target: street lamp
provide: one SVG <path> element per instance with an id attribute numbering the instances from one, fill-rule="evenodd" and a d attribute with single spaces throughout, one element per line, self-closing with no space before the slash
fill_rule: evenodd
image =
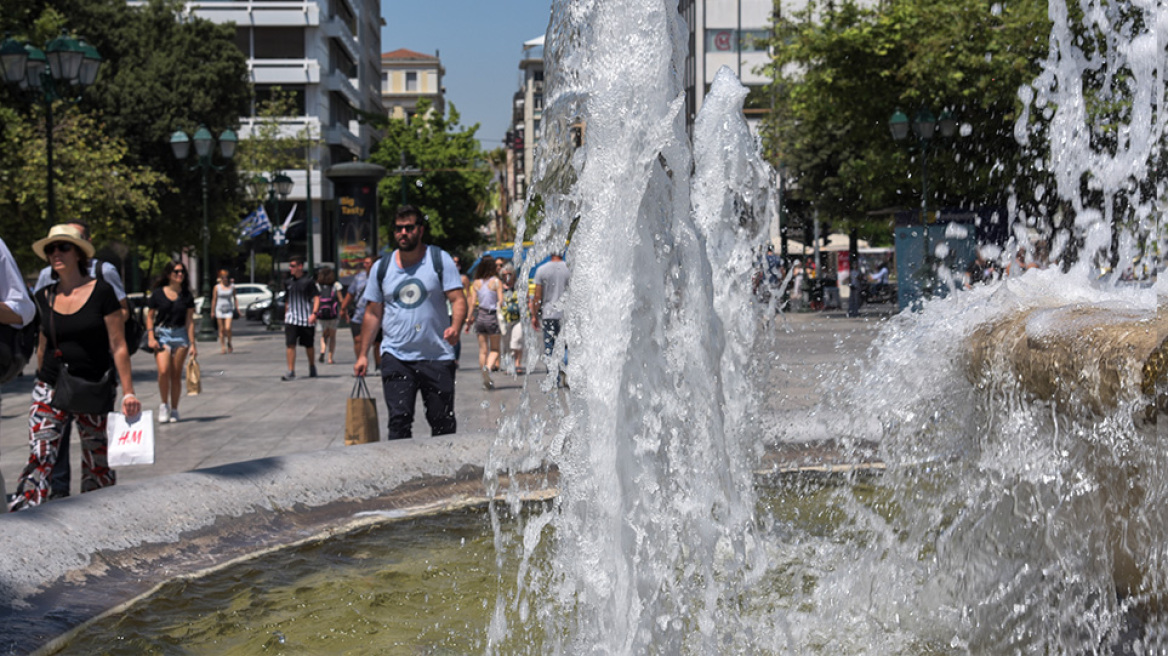
<path id="1" fill-rule="evenodd" d="M 202 220 L 203 263 L 202 289 L 203 303 L 200 309 L 202 318 L 200 322 L 197 337 L 198 341 L 214 341 L 216 337 L 214 325 L 211 314 L 211 270 L 209 248 L 210 239 L 208 209 L 208 191 L 207 176 L 209 170 L 222 171 L 226 165 L 220 166 L 214 165 L 211 158 L 216 140 L 204 125 L 200 125 L 192 137 L 181 131 L 174 131 L 169 140 L 174 156 L 180 160 L 185 160 L 188 156 L 193 142 L 198 160 L 189 169 L 201 169 L 203 215 Z M 225 160 L 232 160 L 238 140 L 233 130 L 227 129 L 220 133 L 218 141 L 221 156 Z"/>
<path id="2" fill-rule="evenodd" d="M 75 39 L 62 31 L 62 35 L 50 41 L 43 50 L 9 37 L 0 42 L 0 73 L 6 83 L 33 102 L 40 102 L 46 109 L 46 142 L 48 221 L 49 225 L 57 224 L 54 181 L 55 177 L 53 162 L 53 103 L 62 100 L 72 103 L 79 102 L 84 92 L 96 79 L 102 60 L 96 49 L 82 40 Z"/>
<path id="3" fill-rule="evenodd" d="M 957 122 L 948 110 L 942 111 L 939 121 L 928 108 L 920 108 L 910 123 L 908 117 L 898 108 L 889 119 L 889 127 L 892 138 L 898 142 L 907 142 L 910 130 L 916 138 L 916 144 L 908 142 L 910 148 L 914 147 L 920 151 L 922 164 L 921 221 L 924 251 L 923 265 L 926 269 L 926 280 L 932 281 L 933 277 L 931 264 L 930 237 L 928 227 L 928 155 L 929 147 L 938 131 L 947 140 L 957 133 Z"/>

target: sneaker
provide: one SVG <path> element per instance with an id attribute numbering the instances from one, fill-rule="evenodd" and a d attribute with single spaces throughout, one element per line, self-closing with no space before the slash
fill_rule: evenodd
<path id="1" fill-rule="evenodd" d="M 281 377 L 281 381 L 291 381 L 295 379 L 295 375 L 294 371 L 289 371 Z"/>
<path id="2" fill-rule="evenodd" d="M 164 403 L 160 405 L 158 413 L 158 423 L 168 423 L 170 419 L 170 409 L 168 405 Z"/>
<path id="3" fill-rule="evenodd" d="M 318 376 L 317 371 L 315 365 L 311 365 L 308 377 L 311 378 L 315 378 Z"/>
<path id="4" fill-rule="evenodd" d="M 168 423 L 176 423 L 180 421 L 180 417 L 179 412 L 176 408 L 170 411 Z"/>
<path id="5" fill-rule="evenodd" d="M 323 363 L 325 359 L 325 352 L 323 348 L 319 356 L 319 362 Z"/>
<path id="6" fill-rule="evenodd" d="M 495 388 L 488 369 L 485 368 L 481 370 L 482 378 L 483 388 L 487 390 L 491 390 Z"/>

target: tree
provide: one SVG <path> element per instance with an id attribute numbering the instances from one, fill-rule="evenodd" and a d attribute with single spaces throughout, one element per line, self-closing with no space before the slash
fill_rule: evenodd
<path id="1" fill-rule="evenodd" d="M 1026 0 L 998 5 L 988 12 L 985 3 L 972 0 L 891 0 L 869 10 L 849 0 L 838 7 L 810 5 L 807 10 L 776 26 L 776 108 L 764 129 L 770 149 L 799 185 L 790 192 L 796 199 L 815 204 L 824 219 L 838 219 L 844 226 L 872 229 L 866 213 L 892 207 L 919 208 L 920 151 L 910 151 L 891 140 L 887 121 L 898 107 L 911 116 L 921 107 L 951 111 L 969 134 L 944 145 L 935 142 L 929 154 L 930 206 L 1004 206 L 1012 189 L 1031 189 L 1046 181 L 1040 174 L 1028 174 L 1025 161 L 1042 155 L 1022 149 L 1014 139 L 1014 122 L 1021 108 L 1017 90 L 1036 76 L 1049 32 L 1045 2 Z"/>
<path id="2" fill-rule="evenodd" d="M 462 129 L 459 123 L 460 116 L 452 104 L 447 117 L 431 110 L 428 101 L 419 101 L 418 112 L 411 121 L 389 120 L 385 127 L 386 136 L 377 146 L 369 160 L 390 169 L 390 174 L 381 181 L 379 188 L 383 210 L 390 215 L 403 200 L 419 207 L 428 218 L 427 233 L 429 240 L 449 251 L 465 250 L 484 241 L 480 229 L 488 223 L 487 209 L 490 196 L 491 172 L 475 136 L 479 124 Z M 403 167 L 417 170 L 417 175 L 396 175 L 392 172 Z M 393 221 L 383 221 L 382 226 L 391 226 Z M 394 242 L 383 234 L 385 243 Z"/>

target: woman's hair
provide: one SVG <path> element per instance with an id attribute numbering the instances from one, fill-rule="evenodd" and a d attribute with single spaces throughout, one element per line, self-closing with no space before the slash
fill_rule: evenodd
<path id="1" fill-rule="evenodd" d="M 326 266 L 319 269 L 316 278 L 317 283 L 323 285 L 328 286 L 334 284 L 336 281 L 336 276 L 333 268 Z"/>
<path id="2" fill-rule="evenodd" d="M 218 273 L 218 278 L 221 280 L 229 280 L 230 276 L 229 272 L 225 269 L 221 269 Z"/>
<path id="3" fill-rule="evenodd" d="M 182 267 L 186 274 L 180 289 L 180 296 L 193 296 L 190 286 L 191 282 L 190 270 L 182 262 L 174 261 L 170 261 L 164 266 L 160 275 L 153 286 L 156 288 L 161 288 L 169 284 L 171 274 L 176 267 Z"/>
<path id="4" fill-rule="evenodd" d="M 495 259 L 491 257 L 486 257 L 481 259 L 475 272 L 475 279 L 488 279 L 496 274 L 496 266 Z"/>

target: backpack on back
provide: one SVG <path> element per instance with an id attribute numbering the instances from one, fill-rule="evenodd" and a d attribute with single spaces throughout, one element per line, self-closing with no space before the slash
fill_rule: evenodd
<path id="1" fill-rule="evenodd" d="M 319 309 L 317 315 L 318 319 L 328 320 L 337 319 L 339 315 L 339 307 L 335 285 L 330 285 L 328 289 L 328 295 L 321 294 L 319 297 Z"/>

